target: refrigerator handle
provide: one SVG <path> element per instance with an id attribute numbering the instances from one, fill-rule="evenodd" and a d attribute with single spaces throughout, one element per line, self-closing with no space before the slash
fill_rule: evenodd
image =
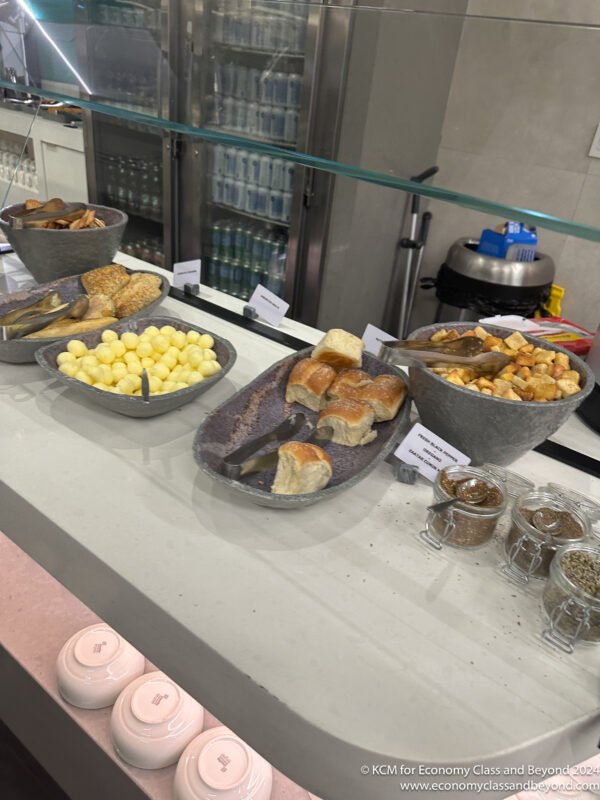
<path id="1" fill-rule="evenodd" d="M 306 168 L 305 170 L 306 178 L 305 176 L 304 197 L 304 206 L 309 209 L 312 205 L 312 200 L 315 196 L 314 185 L 315 172 L 314 168 Z"/>

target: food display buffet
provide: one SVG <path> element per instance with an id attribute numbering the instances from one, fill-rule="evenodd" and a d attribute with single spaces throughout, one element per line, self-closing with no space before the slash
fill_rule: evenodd
<path id="1" fill-rule="evenodd" d="M 594 754 L 598 738 L 597 667 L 600 620 L 600 480 L 531 450 L 558 429 L 576 446 L 591 435 L 570 413 L 591 389 L 589 370 L 578 356 L 518 333 L 465 325 L 417 332 L 429 357 L 420 363 L 412 350 L 384 347 L 380 357 L 367 353 L 360 338 L 336 329 L 323 333 L 284 319 L 276 340 L 230 319 L 244 303 L 201 286 L 213 311 L 168 295 L 168 273 L 125 256 L 116 256 L 114 265 L 0 297 L 0 441 L 0 526 L 6 536 L 165 673 L 131 674 L 137 680 L 176 681 L 191 704 L 199 702 L 253 748 L 257 774 L 265 774 L 265 759 L 310 791 L 329 800 L 396 798 L 400 769 L 428 784 L 445 769 L 507 769 L 574 763 Z M 474 434 L 499 456 L 441 470 L 434 485 L 422 478 L 411 484 L 397 480 L 393 453 L 418 413 L 433 431 L 467 447 Z M 486 366 L 434 360 L 441 347 L 471 339 L 471 358 L 487 357 Z M 113 718 L 113 741 L 122 760 L 138 767 L 166 765 L 135 754 Z M 486 406 L 480 415 L 461 416 L 462 397 Z M 432 404 L 446 418 L 444 431 L 436 431 Z M 398 369 L 400 354 L 409 356 L 410 375 Z M 511 428 L 485 431 L 496 418 Z M 194 709 L 194 735 L 203 729 Z M 380 764 L 390 764 L 389 773 L 372 772 Z"/>

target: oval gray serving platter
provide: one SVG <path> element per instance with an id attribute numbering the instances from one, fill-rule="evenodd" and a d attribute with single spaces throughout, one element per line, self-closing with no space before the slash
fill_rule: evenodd
<path id="1" fill-rule="evenodd" d="M 284 398 L 288 375 L 296 362 L 309 356 L 314 348 L 311 347 L 280 360 L 208 415 L 197 431 L 193 446 L 194 458 L 203 472 L 231 490 L 246 496 L 256 504 L 279 509 L 298 509 L 320 502 L 352 487 L 364 478 L 394 450 L 410 425 L 410 399 L 408 395 L 395 420 L 375 424 L 378 435 L 374 441 L 364 446 L 347 447 L 331 442 L 323 446 L 333 461 L 333 477 L 328 487 L 314 493 L 298 495 L 274 495 L 269 491 L 275 476 L 275 470 L 251 475 L 239 481 L 228 479 L 218 471 L 223 458 L 249 440 L 266 433 L 292 413 L 302 411 L 312 425 L 316 424 L 318 414 L 297 403 L 287 404 Z M 383 374 L 396 374 L 408 382 L 406 376 L 397 368 L 385 364 L 369 354 L 363 354 L 363 369 L 374 377 Z M 308 425 L 292 439 L 301 441 L 307 438 L 311 429 Z M 275 447 L 271 444 L 264 452 L 270 451 Z"/>
<path id="2" fill-rule="evenodd" d="M 0 296 L 0 317 L 18 307 L 38 300 L 51 291 L 58 291 L 61 296 L 63 302 L 70 302 L 85 291 L 81 282 L 81 275 L 57 279 L 21 292 Z M 51 343 L 80 337 L 81 335 L 69 334 L 62 337 L 0 341 L 0 361 L 11 363 L 34 363 L 36 359 L 35 353 L 41 348 Z M 123 318 L 119 323 L 147 316 L 162 303 L 169 291 L 169 281 L 164 277 L 160 275 L 161 279 L 161 295 L 137 313 Z M 157 274 L 144 270 L 128 270 L 130 274 Z"/>
<path id="3" fill-rule="evenodd" d="M 59 371 L 56 362 L 57 355 L 65 350 L 66 342 L 62 340 L 38 350 L 35 357 L 39 365 L 55 378 L 84 397 L 113 412 L 136 418 L 148 418 L 167 413 L 192 401 L 207 391 L 225 376 L 232 368 L 238 355 L 230 342 L 205 329 L 170 317 L 156 316 L 149 318 L 125 321 L 110 325 L 109 329 L 121 334 L 128 331 L 140 334 L 147 326 L 154 325 L 160 327 L 170 325 L 176 329 L 186 332 L 193 330 L 201 334 L 208 333 L 214 338 L 214 350 L 221 365 L 221 371 L 193 386 L 166 394 L 151 396 L 146 403 L 142 397 L 115 394 L 86 384 Z M 103 330 L 99 330 L 73 337 L 84 342 L 89 349 L 100 343 Z"/>

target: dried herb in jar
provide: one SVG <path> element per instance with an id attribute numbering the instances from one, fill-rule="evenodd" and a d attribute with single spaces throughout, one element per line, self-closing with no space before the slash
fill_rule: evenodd
<path id="1" fill-rule="evenodd" d="M 559 568 L 553 565 L 551 578 L 544 591 L 543 602 L 545 610 L 560 634 L 570 638 L 580 638 L 585 641 L 596 642 L 600 641 L 600 558 L 584 550 L 573 550 L 560 555 Z M 568 579 L 580 592 L 574 591 L 563 578 Z"/>

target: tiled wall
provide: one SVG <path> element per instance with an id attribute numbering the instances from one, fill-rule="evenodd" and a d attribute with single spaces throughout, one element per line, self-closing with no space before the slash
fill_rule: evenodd
<path id="1" fill-rule="evenodd" d="M 587 156 L 600 116 L 600 29 L 575 25 L 560 25 L 472 17 L 465 21 L 453 76 L 438 159 L 441 168 L 437 184 L 458 191 L 537 210 L 600 227 L 600 161 Z M 557 263 L 557 283 L 567 289 L 562 314 L 595 330 L 600 322 L 600 245 L 540 229 L 540 250 L 551 255 Z M 595 0 L 469 0 L 469 14 L 509 16 L 600 25 L 600 4 Z M 478 236 L 483 227 L 494 226 L 501 220 L 438 202 L 429 204 L 434 216 L 423 274 L 435 274 L 451 243 L 460 236 Z M 417 324 L 431 320 L 436 307 L 432 293 L 422 293 L 413 322 Z"/>

